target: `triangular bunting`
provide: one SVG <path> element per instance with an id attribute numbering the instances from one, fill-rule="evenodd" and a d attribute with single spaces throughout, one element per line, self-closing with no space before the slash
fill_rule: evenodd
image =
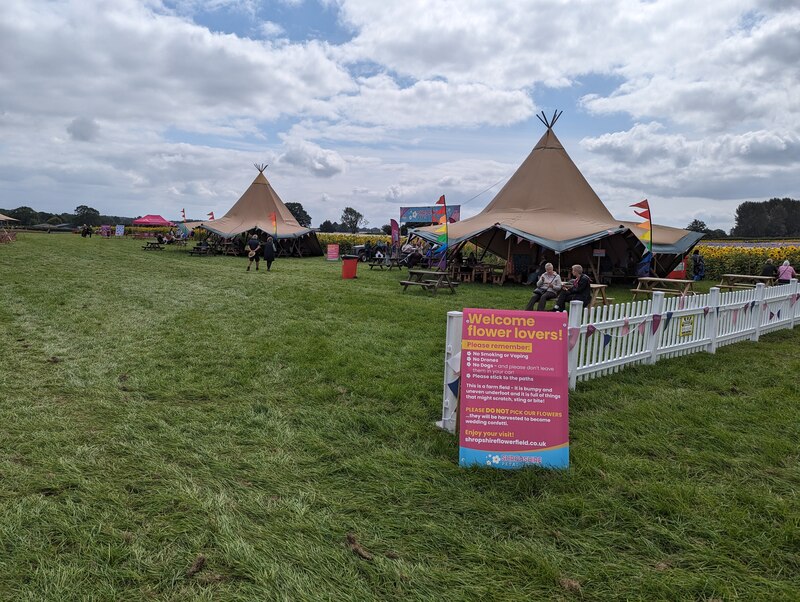
<path id="1" fill-rule="evenodd" d="M 657 332 L 661 322 L 662 316 L 659 314 L 654 314 L 652 320 L 652 333 L 654 334 Z"/>
<path id="2" fill-rule="evenodd" d="M 678 304 L 679 310 L 680 310 L 684 309 L 686 297 L 683 295 L 682 294 L 679 298 Z"/>
<path id="3" fill-rule="evenodd" d="M 639 332 L 640 335 L 644 335 L 645 333 L 646 325 L 646 321 L 645 323 L 644 321 L 640 323 L 637 328 Z"/>
<path id="4" fill-rule="evenodd" d="M 597 330 L 595 326 L 591 324 L 587 326 L 586 333 L 587 338 L 591 337 L 596 331 Z"/>
<path id="5" fill-rule="evenodd" d="M 450 390 L 455 397 L 458 397 L 460 382 L 460 377 L 458 378 L 447 385 Z"/>
<path id="6" fill-rule="evenodd" d="M 732 321 L 734 325 L 736 325 L 738 320 L 739 310 L 740 309 L 734 309 L 732 313 Z"/>
<path id="7" fill-rule="evenodd" d="M 447 361 L 448 365 L 452 371 L 456 374 L 460 374 L 461 360 L 461 352 L 458 352 L 452 357 Z"/>
<path id="8" fill-rule="evenodd" d="M 703 308 L 704 316 L 707 316 L 710 310 L 710 307 L 707 306 Z"/>
<path id="9" fill-rule="evenodd" d="M 626 336 L 630 333 L 630 328 L 629 319 L 625 316 L 623 324 L 621 328 L 621 332 L 622 336 Z"/>
<path id="10" fill-rule="evenodd" d="M 603 337 L 603 347 L 605 348 L 610 342 L 612 338 L 613 337 L 609 334 L 604 334 Z"/>
<path id="11" fill-rule="evenodd" d="M 778 310 L 776 314 L 777 318 L 780 319 L 781 315 L 781 310 Z"/>
<path id="12" fill-rule="evenodd" d="M 647 199 L 644 200 L 629 206 L 632 207 L 636 207 L 644 209 L 649 209 L 649 204 Z"/>
<path id="13" fill-rule="evenodd" d="M 573 327 L 569 329 L 568 338 L 570 352 L 574 348 L 579 339 L 580 332 L 580 328 Z"/>
<path id="14" fill-rule="evenodd" d="M 769 312 L 769 319 L 770 321 L 774 319 L 775 315 L 773 312 Z"/>
<path id="15" fill-rule="evenodd" d="M 666 314 L 666 318 L 664 326 L 665 330 L 667 329 L 672 318 L 673 314 L 673 312 L 667 312 Z"/>
<path id="16" fill-rule="evenodd" d="M 645 219 L 650 219 L 651 215 L 649 209 L 646 209 L 642 211 L 633 211 L 636 215 Z"/>

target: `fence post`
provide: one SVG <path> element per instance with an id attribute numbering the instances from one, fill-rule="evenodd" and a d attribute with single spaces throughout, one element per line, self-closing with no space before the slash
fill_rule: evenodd
<path id="1" fill-rule="evenodd" d="M 787 327 L 793 329 L 795 325 L 797 311 L 799 303 L 792 304 L 791 297 L 790 298 L 789 306 L 790 320 Z M 800 291 L 800 287 L 798 287 L 798 280 L 794 278 L 790 280 L 790 295 L 796 295 Z"/>
<path id="2" fill-rule="evenodd" d="M 710 289 L 709 307 L 709 311 L 706 317 L 708 320 L 708 330 L 707 330 L 710 341 L 707 347 L 707 352 L 714 354 L 717 348 L 717 343 L 719 319 L 718 311 L 720 306 L 720 290 L 717 286 Z"/>
<path id="3" fill-rule="evenodd" d="M 751 336 L 751 341 L 758 341 L 760 335 L 764 312 L 763 306 L 765 297 L 765 285 L 762 283 L 756 283 L 755 295 L 756 307 L 755 318 L 756 322 L 753 334 Z"/>
<path id="4" fill-rule="evenodd" d="M 569 389 L 572 390 L 576 389 L 578 356 L 580 345 L 579 343 L 580 333 L 576 342 L 572 349 L 568 350 L 568 363 Z M 583 312 L 583 303 L 580 301 L 570 301 L 570 307 L 568 325 L 568 342 L 570 339 L 570 335 L 576 328 L 580 331 Z"/>
<path id="5" fill-rule="evenodd" d="M 653 294 L 651 308 L 650 323 L 650 327 L 645 335 L 650 337 L 649 342 L 649 346 L 650 356 L 647 362 L 649 364 L 655 364 L 658 358 L 658 346 L 661 336 L 661 326 L 663 322 L 664 293 L 656 290 Z M 661 316 L 658 329 L 654 332 L 652 326 L 655 315 Z"/>
<path id="6" fill-rule="evenodd" d="M 462 312 L 452 311 L 447 313 L 446 342 L 444 366 L 444 377 L 442 411 L 442 420 L 435 424 L 440 428 L 454 434 L 456 429 L 458 406 L 459 398 L 450 389 L 448 385 L 460 376 L 460 361 L 457 369 L 453 369 L 449 361 L 460 354 L 462 337 Z"/>

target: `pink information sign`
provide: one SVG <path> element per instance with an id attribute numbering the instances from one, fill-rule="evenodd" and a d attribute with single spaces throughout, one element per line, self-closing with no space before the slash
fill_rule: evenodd
<path id="1" fill-rule="evenodd" d="M 330 261 L 339 260 L 339 244 L 327 244 L 327 260 Z"/>
<path id="2" fill-rule="evenodd" d="M 459 415 L 460 435 L 460 466 L 481 465 L 508 469 L 534 465 L 551 468 L 567 468 L 569 463 L 568 410 L 568 349 L 566 313 L 552 313 L 483 309 L 464 309 L 463 314 Z"/>

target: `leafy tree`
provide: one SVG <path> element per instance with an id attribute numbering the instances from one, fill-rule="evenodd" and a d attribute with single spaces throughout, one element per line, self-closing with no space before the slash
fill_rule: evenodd
<path id="1" fill-rule="evenodd" d="M 800 201 L 789 198 L 774 198 L 763 202 L 744 202 L 737 207 L 736 212 L 735 225 L 731 232 L 731 236 L 742 237 L 795 237 L 800 235 Z"/>
<path id="2" fill-rule="evenodd" d="M 100 216 L 99 211 L 91 207 L 84 205 L 79 205 L 75 210 L 76 221 L 81 224 L 96 225 L 100 225 Z"/>
<path id="3" fill-rule="evenodd" d="M 319 231 L 326 233 L 333 233 L 338 231 L 339 226 L 337 222 L 332 222 L 329 220 L 325 220 L 320 224 Z"/>
<path id="4" fill-rule="evenodd" d="M 381 227 L 381 231 L 385 234 L 387 235 L 391 235 L 391 233 L 392 229 L 390 224 L 386 224 Z"/>
<path id="5" fill-rule="evenodd" d="M 346 232 L 357 233 L 360 227 L 365 226 L 369 223 L 365 220 L 362 214 L 353 208 L 349 207 L 345 207 L 341 216 L 341 225 Z"/>
<path id="6" fill-rule="evenodd" d="M 310 227 L 312 219 L 310 215 L 306 212 L 301 203 L 297 202 L 286 202 L 286 206 L 301 226 L 306 227 Z"/>
<path id="7" fill-rule="evenodd" d="M 690 231 L 706 233 L 708 232 L 708 228 L 705 222 L 697 219 L 694 219 L 685 229 Z"/>
<path id="8" fill-rule="evenodd" d="M 30 207 L 23 206 L 16 209 L 5 212 L 9 217 L 17 219 L 21 225 L 33 225 L 39 223 L 39 213 Z"/>
<path id="9" fill-rule="evenodd" d="M 51 225 L 57 225 L 61 223 L 61 220 L 59 216 L 55 215 L 46 220 L 47 223 Z"/>
<path id="10" fill-rule="evenodd" d="M 709 239 L 717 239 L 726 238 L 727 234 L 724 230 L 720 229 L 709 230 L 706 234 Z"/>

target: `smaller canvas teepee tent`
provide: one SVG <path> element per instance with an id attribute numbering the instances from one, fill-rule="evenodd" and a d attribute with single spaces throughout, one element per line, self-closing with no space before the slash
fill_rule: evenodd
<path id="1" fill-rule="evenodd" d="M 282 254 L 302 256 L 318 256 L 324 254 L 314 231 L 300 225 L 272 187 L 263 173 L 268 165 L 255 165 L 259 172 L 252 184 L 224 216 L 215 220 L 204 221 L 198 225 L 225 238 L 231 238 L 248 231 L 259 230 L 274 237 Z"/>

